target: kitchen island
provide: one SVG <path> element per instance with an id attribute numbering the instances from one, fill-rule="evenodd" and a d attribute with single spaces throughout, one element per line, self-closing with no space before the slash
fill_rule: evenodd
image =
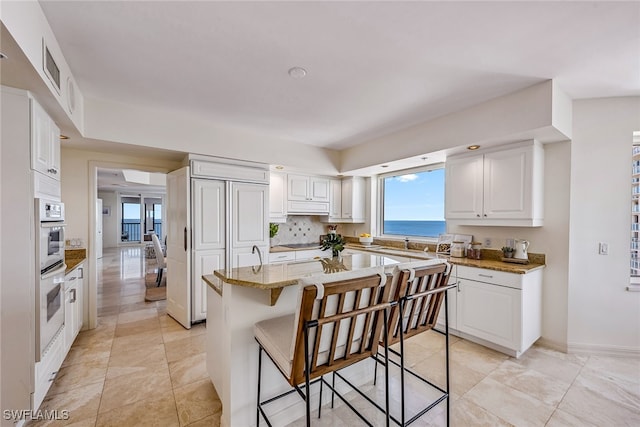
<path id="1" fill-rule="evenodd" d="M 388 266 L 390 271 L 396 263 L 409 262 L 409 258 L 358 252 L 346 250 L 339 261 L 331 259 L 316 259 L 307 261 L 238 268 L 230 270 L 216 270 L 213 275 L 206 275 L 202 277 L 207 283 L 207 370 L 222 403 L 221 425 L 226 427 L 245 426 L 254 426 L 256 421 L 256 396 L 258 347 L 253 335 L 253 324 L 263 320 L 294 313 L 297 302 L 297 280 L 303 277 L 324 272 L 336 272 L 340 270 L 354 270 L 378 266 Z M 274 413 L 273 422 L 286 424 L 302 416 L 303 403 L 297 394 L 292 394 L 289 399 L 284 399 L 272 405 Z M 262 396 L 269 396 L 289 389 L 289 385 L 273 365 L 267 361 L 263 363 Z M 272 299 L 275 292 L 278 297 Z M 370 377 L 363 376 L 363 381 Z"/>

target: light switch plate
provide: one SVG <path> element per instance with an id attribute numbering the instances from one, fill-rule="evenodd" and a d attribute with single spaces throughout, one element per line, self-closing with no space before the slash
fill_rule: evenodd
<path id="1" fill-rule="evenodd" d="M 484 239 L 484 247 L 487 248 L 491 247 L 492 242 L 491 239 L 492 238 L 487 237 L 485 238 Z"/>
<path id="2" fill-rule="evenodd" d="M 600 242 L 599 245 L 599 254 L 602 255 L 608 255 L 608 243 L 604 242 Z"/>

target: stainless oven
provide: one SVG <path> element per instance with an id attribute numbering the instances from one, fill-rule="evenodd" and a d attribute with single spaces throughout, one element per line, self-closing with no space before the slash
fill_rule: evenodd
<path id="1" fill-rule="evenodd" d="M 64 203 L 43 199 L 36 199 L 36 228 L 37 232 L 36 247 L 37 269 L 39 279 L 36 291 L 36 361 L 40 361 L 46 352 L 48 347 L 54 338 L 64 326 L 64 279 L 66 267 L 64 260 L 65 234 L 64 211 Z"/>
<path id="2" fill-rule="evenodd" d="M 36 199 L 36 212 L 38 213 L 36 221 L 36 225 L 39 236 L 38 242 L 37 257 L 41 275 L 55 269 L 59 266 L 64 263 L 64 251 L 65 243 L 64 204 L 60 202 L 52 201 L 44 199 Z"/>

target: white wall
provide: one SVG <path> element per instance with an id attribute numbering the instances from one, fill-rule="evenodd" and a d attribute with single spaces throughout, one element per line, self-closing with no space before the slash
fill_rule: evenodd
<path id="1" fill-rule="evenodd" d="M 119 235 L 118 212 L 117 193 L 112 191 L 99 191 L 97 196 L 103 200 L 103 207 L 110 207 L 110 215 L 102 215 L 103 223 L 103 248 L 112 248 L 118 246 Z"/>
<path id="2" fill-rule="evenodd" d="M 543 312 L 542 337 L 545 343 L 561 350 L 566 351 L 567 333 L 569 226 L 569 207 L 571 156 L 572 144 L 566 141 L 544 145 L 545 153 L 545 221 L 543 227 L 528 228 L 524 227 L 488 227 L 450 226 L 448 231 L 453 233 L 472 234 L 476 240 L 483 242 L 485 238 L 492 238 L 491 248 L 504 247 L 506 238 L 522 238 L 530 241 L 529 253 L 544 253 L 546 257 L 546 267 L 543 274 Z"/>
<path id="3" fill-rule="evenodd" d="M 62 173 L 61 177 L 62 199 L 65 203 L 67 228 L 66 233 L 83 239 L 87 242 L 88 256 L 88 264 L 86 268 L 86 275 L 89 279 L 85 285 L 84 324 L 89 328 L 94 328 L 96 319 L 88 314 L 96 312 L 97 290 L 97 274 L 94 253 L 95 240 L 91 234 L 92 227 L 89 221 L 95 217 L 95 201 L 97 197 L 96 180 L 96 167 L 117 168 L 125 168 L 164 173 L 177 169 L 181 166 L 179 162 L 172 162 L 162 159 L 136 157 L 118 154 L 113 154 L 63 148 L 61 152 L 61 165 Z"/>
<path id="4" fill-rule="evenodd" d="M 640 352 L 640 293 L 634 293 L 624 290 L 629 283 L 630 213 L 630 188 L 632 149 L 632 132 L 640 129 L 640 97 L 576 100 L 573 107 L 573 139 L 571 159 L 571 203 L 570 228 L 568 344 L 570 350 Z M 598 242 L 607 242 L 609 246 L 609 256 L 598 255 Z"/>

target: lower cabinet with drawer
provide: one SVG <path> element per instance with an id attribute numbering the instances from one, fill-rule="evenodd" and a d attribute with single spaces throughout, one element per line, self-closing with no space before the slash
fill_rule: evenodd
<path id="1" fill-rule="evenodd" d="M 69 351 L 83 324 L 83 287 L 84 265 L 80 264 L 65 276 L 65 331 L 64 342 L 65 354 Z"/>
<path id="2" fill-rule="evenodd" d="M 455 328 L 463 337 L 517 357 L 524 353 L 541 335 L 541 304 L 542 270 L 535 270 L 526 274 L 516 274 L 464 266 L 457 266 L 457 290 L 456 300 L 457 316 Z"/>

